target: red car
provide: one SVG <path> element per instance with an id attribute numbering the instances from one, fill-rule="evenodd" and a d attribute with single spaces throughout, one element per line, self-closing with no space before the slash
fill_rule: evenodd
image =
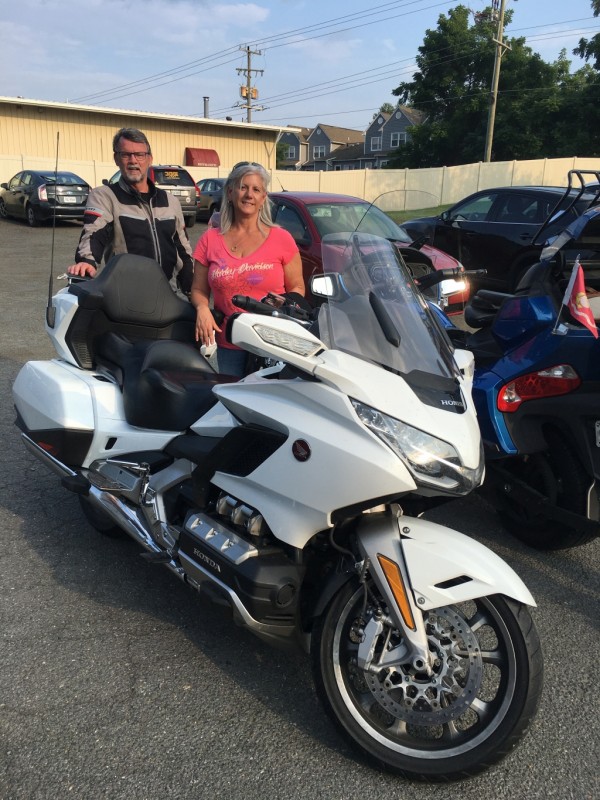
<path id="1" fill-rule="evenodd" d="M 344 195 L 313 192 L 285 192 L 269 194 L 272 205 L 273 217 L 276 223 L 290 232 L 298 245 L 302 258 L 304 277 L 307 286 L 312 275 L 322 273 L 321 243 L 322 237 L 329 233 L 351 232 L 357 230 L 390 239 L 402 250 L 403 257 L 415 277 L 431 270 L 461 267 L 460 262 L 443 251 L 412 239 L 407 232 L 379 208 L 359 198 Z M 470 288 L 467 281 L 447 280 L 425 292 L 443 307 L 447 314 L 461 313 L 469 295 Z"/>

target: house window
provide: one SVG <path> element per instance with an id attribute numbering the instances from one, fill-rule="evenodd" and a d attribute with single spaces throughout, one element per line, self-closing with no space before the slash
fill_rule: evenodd
<path id="1" fill-rule="evenodd" d="M 392 132 L 391 135 L 391 143 L 390 141 L 391 148 L 398 148 L 401 144 L 405 144 L 407 140 L 407 134 L 404 132 Z"/>
<path id="2" fill-rule="evenodd" d="M 285 153 L 285 158 L 289 160 L 291 159 L 295 159 L 296 157 L 296 147 L 293 145 L 289 145 Z"/>
<path id="3" fill-rule="evenodd" d="M 376 137 L 371 137 L 371 151 L 380 151 L 382 148 L 382 139 L 381 135 Z"/>
<path id="4" fill-rule="evenodd" d="M 324 158 L 325 156 L 325 145 L 315 145 L 313 148 L 313 157 L 314 159 L 319 158 Z"/>

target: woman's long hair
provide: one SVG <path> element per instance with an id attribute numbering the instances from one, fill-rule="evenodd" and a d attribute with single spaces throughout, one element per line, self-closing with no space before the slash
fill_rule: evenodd
<path id="1" fill-rule="evenodd" d="M 234 221 L 234 211 L 232 202 L 228 199 L 229 189 L 240 184 L 245 176 L 249 174 L 258 175 L 264 187 L 265 194 L 267 194 L 270 182 L 270 176 L 266 169 L 259 164 L 251 162 L 242 162 L 234 167 L 223 186 L 223 195 L 220 212 L 220 228 L 222 235 L 228 231 Z M 261 208 L 258 219 L 258 228 L 263 231 L 261 225 L 268 227 L 276 227 L 272 219 L 270 202 L 267 196 Z"/>

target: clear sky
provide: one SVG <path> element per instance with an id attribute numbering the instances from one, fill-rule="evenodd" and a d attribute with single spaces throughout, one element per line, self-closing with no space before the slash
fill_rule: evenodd
<path id="1" fill-rule="evenodd" d="M 459 3 L 430 0 L 321 0 L 257 0 L 253 3 L 204 0 L 0 0 L 0 95 L 98 105 L 115 108 L 204 116 L 204 97 L 208 97 L 209 116 L 242 120 L 246 112 L 237 105 L 247 63 L 246 47 L 261 54 L 252 55 L 253 83 L 259 93 L 252 122 L 313 126 L 320 122 L 364 130 L 382 103 L 397 101 L 391 91 L 415 72 L 415 57 L 427 29 L 436 29 L 439 16 Z M 600 18 L 593 18 L 590 0 L 506 0 L 506 9 L 513 9 L 513 21 L 505 30 L 506 36 L 525 37 L 529 46 L 550 62 L 565 48 L 575 70 L 585 63 L 570 53 L 581 37 L 590 38 L 600 30 Z M 464 0 L 474 13 L 490 5 L 492 0 Z"/>

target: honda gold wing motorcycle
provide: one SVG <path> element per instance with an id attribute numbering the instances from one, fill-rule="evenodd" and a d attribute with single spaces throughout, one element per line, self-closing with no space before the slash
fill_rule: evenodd
<path id="1" fill-rule="evenodd" d="M 535 602 L 520 577 L 494 553 L 466 536 L 416 515 L 432 500 L 466 495 L 483 481 L 483 455 L 471 392 L 472 355 L 453 349 L 391 244 L 373 235 L 334 235 L 323 246 L 324 273 L 311 287 L 323 300 L 315 324 L 245 297 L 237 301 L 253 311 L 233 316 L 228 325 L 229 341 L 259 357 L 277 362 L 239 381 L 216 374 L 188 339 L 193 338 L 194 310 L 171 292 L 159 267 L 147 259 L 129 255 L 116 256 L 95 279 L 63 289 L 54 296 L 46 327 L 58 354 L 53 360 L 27 362 L 14 383 L 14 399 L 24 444 L 78 496 L 89 522 L 108 534 L 120 529 L 134 538 L 149 561 L 161 564 L 199 593 L 230 605 L 235 621 L 272 644 L 303 646 L 310 654 L 317 694 L 342 735 L 373 765 L 415 779 L 434 781 L 470 777 L 506 755 L 523 735 L 535 713 L 542 685 L 542 655 L 529 609 Z"/>

